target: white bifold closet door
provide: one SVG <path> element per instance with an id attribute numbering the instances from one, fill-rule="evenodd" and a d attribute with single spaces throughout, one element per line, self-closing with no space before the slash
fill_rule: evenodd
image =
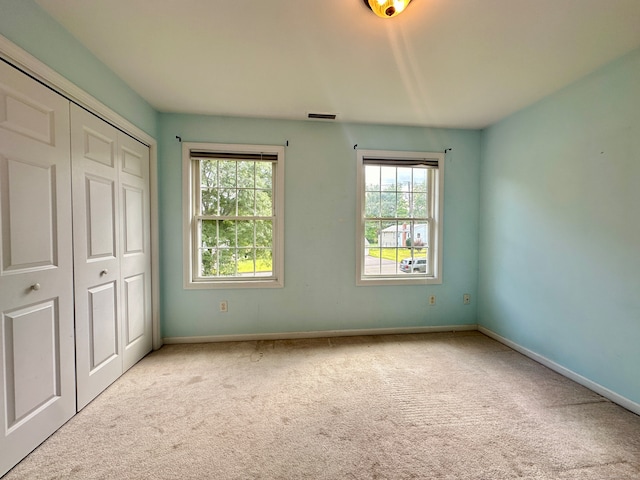
<path id="1" fill-rule="evenodd" d="M 69 102 L 65 99 L 0 60 L 0 316 L 0 477 L 76 413 L 74 346 L 73 281 L 71 191 L 71 168 L 69 146 Z"/>
<path id="2" fill-rule="evenodd" d="M 78 411 L 85 406 L 124 372 L 152 349 L 150 252 L 149 148 L 79 107 L 71 105 L 71 145 L 73 172 L 73 201 L 77 393 Z"/>

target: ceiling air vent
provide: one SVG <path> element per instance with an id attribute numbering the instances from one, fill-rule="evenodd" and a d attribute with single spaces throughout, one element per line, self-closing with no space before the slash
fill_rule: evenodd
<path id="1" fill-rule="evenodd" d="M 336 114 L 324 113 L 313 113 L 309 112 L 307 115 L 309 119 L 324 120 L 335 120 L 337 115 Z"/>

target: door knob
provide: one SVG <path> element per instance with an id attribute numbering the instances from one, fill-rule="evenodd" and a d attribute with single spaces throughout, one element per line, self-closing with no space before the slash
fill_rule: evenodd
<path id="1" fill-rule="evenodd" d="M 39 283 L 36 283 L 31 286 L 31 290 L 36 291 L 40 290 L 41 286 Z"/>
<path id="2" fill-rule="evenodd" d="M 108 269 L 104 269 L 100 272 L 100 276 L 104 276 L 108 274 Z"/>

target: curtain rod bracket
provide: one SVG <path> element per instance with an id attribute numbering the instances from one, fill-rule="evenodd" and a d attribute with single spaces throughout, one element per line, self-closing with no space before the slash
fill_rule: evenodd
<path id="1" fill-rule="evenodd" d="M 182 138 L 179 136 L 174 137 L 181 143 L 182 143 Z"/>

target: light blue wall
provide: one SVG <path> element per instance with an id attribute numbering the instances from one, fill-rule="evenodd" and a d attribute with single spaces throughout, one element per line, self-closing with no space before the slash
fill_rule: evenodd
<path id="1" fill-rule="evenodd" d="M 479 305 L 479 323 L 493 331 L 633 401 L 640 402 L 640 55 L 639 50 L 535 105 L 508 118 L 485 131 L 482 140 Z"/>
<path id="2" fill-rule="evenodd" d="M 476 131 L 437 130 L 420 128 L 333 124 L 318 122 L 265 120 L 162 114 L 160 118 L 159 148 L 162 280 L 161 284 L 162 334 L 166 337 L 426 326 L 476 324 L 475 304 L 463 306 L 462 294 L 469 293 L 476 298 L 477 267 L 480 133 Z M 181 147 L 175 135 L 186 141 L 262 144 L 291 144 L 286 148 L 285 211 L 285 289 L 206 290 L 183 290 L 182 246 Z M 453 148 L 445 163 L 445 202 L 444 281 L 442 285 L 393 287 L 355 287 L 356 164 L 355 143 L 359 148 L 435 151 Z M 229 313 L 218 313 L 220 300 L 229 301 Z M 437 295 L 437 306 L 428 306 L 426 297 L 431 294 Z"/>
<path id="3" fill-rule="evenodd" d="M 157 132 L 157 114 L 155 110 L 74 38 L 32 0 L 0 0 L 0 34 L 8 39 L 84 90 L 154 138 Z"/>

